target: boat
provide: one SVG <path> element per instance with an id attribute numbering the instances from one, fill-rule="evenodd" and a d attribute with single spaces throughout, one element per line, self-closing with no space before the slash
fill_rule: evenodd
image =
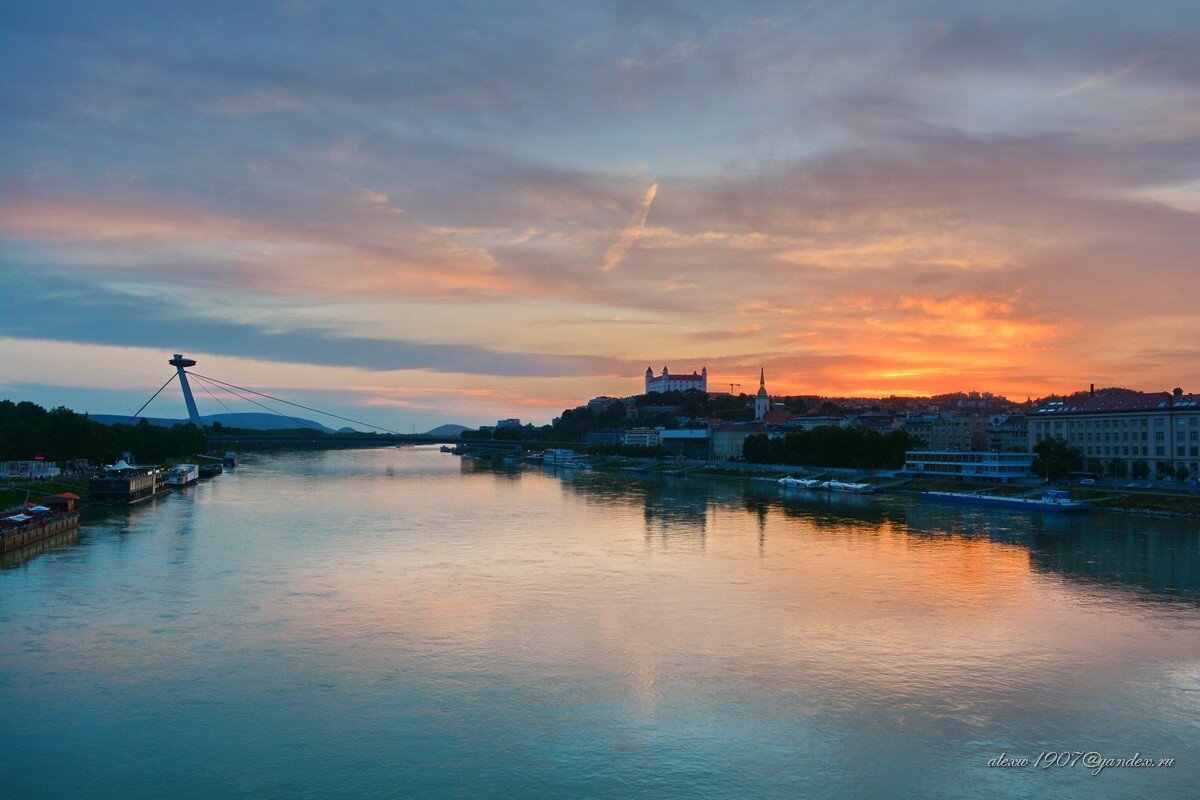
<path id="1" fill-rule="evenodd" d="M 132 465 L 122 459 L 106 468 L 103 475 L 94 477 L 89 481 L 88 498 L 90 503 L 113 505 L 132 505 L 146 501 L 160 493 L 168 490 L 163 481 L 164 471 L 161 467 Z"/>
<path id="2" fill-rule="evenodd" d="M 868 494 L 873 493 L 877 490 L 874 485 L 867 483 L 844 482 L 835 480 L 830 480 L 821 484 L 821 488 L 830 491 L 835 491 L 862 494 Z"/>
<path id="3" fill-rule="evenodd" d="M 222 460 L 225 467 L 236 468 L 239 464 L 238 454 L 233 451 L 227 451 L 224 455 Z"/>
<path id="4" fill-rule="evenodd" d="M 174 488 L 178 488 L 194 484 L 198 481 L 200 474 L 200 467 L 195 464 L 180 464 L 167 469 L 165 480 L 166 485 Z"/>
<path id="5" fill-rule="evenodd" d="M 445 445 L 440 446 L 440 452 L 445 453 L 451 453 L 455 452 L 453 447 Z"/>
<path id="6" fill-rule="evenodd" d="M 797 479 L 789 475 L 785 477 L 778 479 L 777 483 L 784 488 L 792 488 L 817 489 L 822 487 L 822 482 L 815 479 Z"/>
<path id="7" fill-rule="evenodd" d="M 77 527 L 79 519 L 78 496 L 72 493 L 63 493 L 44 497 L 36 504 L 25 504 L 19 512 L 0 517 L 0 552 L 6 553 L 49 538 Z"/>
<path id="8" fill-rule="evenodd" d="M 211 478 L 223 473 L 224 469 L 222 464 L 217 460 L 212 462 L 207 462 L 199 466 L 198 473 L 200 478 Z"/>
<path id="9" fill-rule="evenodd" d="M 921 492 L 921 498 L 948 503 L 1029 510 L 1060 512 L 1078 512 L 1087 511 L 1092 508 L 1091 504 L 1084 502 L 1071 500 L 1068 492 L 1061 490 L 1044 490 L 1039 497 L 1014 497 L 976 493 L 935 491 Z"/>

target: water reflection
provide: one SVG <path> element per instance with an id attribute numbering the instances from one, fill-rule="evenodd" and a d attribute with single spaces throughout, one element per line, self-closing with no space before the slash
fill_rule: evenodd
<path id="1" fill-rule="evenodd" d="M 573 472 L 563 483 L 564 488 L 592 505 L 641 507 L 647 538 L 674 536 L 703 542 L 713 512 L 732 513 L 741 510 L 754 518 L 760 547 L 768 548 L 768 520 L 772 515 L 805 524 L 806 529 L 844 534 L 852 530 L 875 534 L 890 530 L 932 542 L 980 540 L 1021 548 L 1033 569 L 1051 572 L 1098 587 L 1141 589 L 1142 599 L 1200 604 L 1200 536 L 1195 521 L 1107 514 L 1078 515 L 1029 513 L 938 504 L 902 496 L 870 496 L 782 489 L 769 485 L 744 485 L 667 476 L 639 476 Z"/>
<path id="2" fill-rule="evenodd" d="M 1164 520 L 1040 517 L 926 504 L 911 499 L 787 492 L 765 485 L 543 469 L 419 450 L 278 454 L 148 508 L 93 519 L 78 545 L 0 573 L 0 689 L 5 704 L 0 749 L 18 769 L 0 770 L 0 796 L 494 797 L 1072 797 L 1191 797 L 1194 785 L 1185 771 L 1092 777 L 1080 772 L 1000 774 L 984 765 L 1001 751 L 1031 755 L 1048 746 L 1151 752 L 1200 763 L 1200 615 L 1196 608 L 1196 530 Z"/>

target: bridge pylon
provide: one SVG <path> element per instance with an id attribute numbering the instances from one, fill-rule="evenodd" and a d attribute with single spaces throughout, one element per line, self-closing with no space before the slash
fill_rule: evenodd
<path id="1" fill-rule="evenodd" d="M 167 363 L 176 367 L 183 395 L 191 422 L 203 431 L 203 424 L 192 394 L 185 370 L 186 367 L 194 366 L 197 362 L 192 359 L 186 358 L 180 354 L 174 354 L 174 357 Z"/>

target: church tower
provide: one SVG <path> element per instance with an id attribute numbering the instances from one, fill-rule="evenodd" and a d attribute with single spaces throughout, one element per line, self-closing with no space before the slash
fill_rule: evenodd
<path id="1" fill-rule="evenodd" d="M 767 413 L 770 409 L 770 400 L 765 385 L 765 369 L 760 368 L 760 386 L 754 400 L 755 418 L 756 421 L 762 421 Z"/>

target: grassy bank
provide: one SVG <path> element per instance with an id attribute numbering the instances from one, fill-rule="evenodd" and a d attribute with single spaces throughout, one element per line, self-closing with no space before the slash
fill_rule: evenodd
<path id="1" fill-rule="evenodd" d="M 39 481 L 29 482 L 17 481 L 0 488 L 0 509 L 4 509 L 24 503 L 28 495 L 31 502 L 35 502 L 41 497 L 62 492 L 72 492 L 82 497 L 86 497 L 88 482 L 88 477 L 62 476 L 49 481 Z"/>

